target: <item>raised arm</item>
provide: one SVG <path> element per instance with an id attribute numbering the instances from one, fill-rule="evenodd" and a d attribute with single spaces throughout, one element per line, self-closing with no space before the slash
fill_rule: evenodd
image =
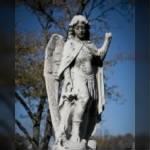
<path id="1" fill-rule="evenodd" d="M 98 56 L 100 56 L 102 60 L 103 60 L 107 53 L 109 46 L 111 42 L 112 37 L 112 33 L 111 32 L 109 33 L 105 33 L 105 39 L 102 47 L 98 49 Z"/>

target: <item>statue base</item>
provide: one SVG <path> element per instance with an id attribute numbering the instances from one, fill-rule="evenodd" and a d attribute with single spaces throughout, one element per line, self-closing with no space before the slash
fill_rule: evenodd
<path id="1" fill-rule="evenodd" d="M 54 145 L 52 146 L 52 150 L 96 150 L 96 141 L 94 140 L 89 140 L 87 145 L 86 146 L 85 142 L 80 142 L 80 143 L 69 141 L 67 141 L 63 144 L 65 145 L 59 145 L 61 144 Z"/>

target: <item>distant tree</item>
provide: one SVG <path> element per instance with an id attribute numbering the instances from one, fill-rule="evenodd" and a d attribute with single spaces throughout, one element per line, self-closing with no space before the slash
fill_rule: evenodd
<path id="1" fill-rule="evenodd" d="M 127 150 L 125 149 L 132 150 L 133 148 L 134 138 L 132 134 L 126 134 L 124 135 L 113 136 L 109 135 L 106 139 L 106 137 L 102 138 L 104 137 L 96 137 L 97 143 L 97 150 L 101 150 L 105 149 L 116 150 L 114 149 L 121 150 Z"/>
<path id="2" fill-rule="evenodd" d="M 43 76 L 43 70 L 44 50 L 51 34 L 55 32 L 59 33 L 66 37 L 69 20 L 76 14 L 81 14 L 85 15 L 93 26 L 91 26 L 91 39 L 100 45 L 103 39 L 103 33 L 110 27 L 109 21 L 107 17 L 111 12 L 115 11 L 122 15 L 128 21 L 131 16 L 133 3 L 132 0 L 119 0 L 115 1 L 105 0 L 82 0 L 84 1 L 75 0 L 71 1 L 67 0 L 54 1 L 50 0 L 16 0 L 16 7 L 24 6 L 35 15 L 38 19 L 41 26 L 42 30 L 41 34 L 26 33 L 16 30 L 15 46 L 16 50 L 16 55 L 15 60 L 16 76 L 15 81 L 16 85 L 16 89 L 15 93 L 16 99 L 23 106 L 32 122 L 32 134 L 28 132 L 27 128 L 16 118 L 16 124 L 18 127 L 24 134 L 28 140 L 28 142 L 32 144 L 33 149 L 47 150 L 49 141 L 52 135 L 52 128 L 50 116 L 48 108 L 46 91 Z M 118 91 L 116 91 L 117 87 L 113 85 L 108 85 L 106 81 L 105 89 L 106 87 L 106 95 L 110 98 L 119 99 L 120 95 Z M 29 102 L 31 100 L 35 100 L 39 102 L 35 112 L 32 111 L 32 108 Z M 106 67 L 110 68 L 117 62 L 113 60 L 106 62 Z M 40 127 L 42 125 L 46 126 L 45 127 L 44 135 L 42 137 Z M 43 114 L 46 110 L 46 115 L 43 117 Z M 47 123 L 43 124 L 43 118 Z"/>
<path id="3" fill-rule="evenodd" d="M 45 132 L 44 136 L 41 140 L 40 127 L 43 118 L 42 115 L 45 110 L 44 106 L 46 102 L 46 93 L 43 76 L 42 77 L 43 67 L 43 63 L 42 58 L 36 57 L 37 56 L 36 52 L 42 48 L 40 44 L 41 37 L 40 39 L 39 39 L 27 33 L 27 35 L 18 33 L 16 33 L 16 81 L 15 79 L 16 85 L 16 90 L 15 94 L 16 98 L 22 105 L 27 112 L 28 116 L 31 120 L 32 124 L 32 136 L 28 133 L 27 129 L 22 125 L 20 121 L 16 119 L 16 123 L 17 125 L 26 136 L 28 140 L 28 141 L 32 142 L 33 148 L 39 147 L 39 145 L 43 147 L 48 146 L 49 140 L 51 135 L 52 129 L 49 112 L 47 109 Z M 35 99 L 40 102 L 39 103 L 36 112 L 32 113 L 32 108 L 29 103 L 29 99 L 28 102 L 24 99 L 27 97 L 30 97 L 30 99 Z M 41 141 L 44 140 L 40 145 L 39 141 Z M 45 145 L 42 144 L 44 143 Z"/>

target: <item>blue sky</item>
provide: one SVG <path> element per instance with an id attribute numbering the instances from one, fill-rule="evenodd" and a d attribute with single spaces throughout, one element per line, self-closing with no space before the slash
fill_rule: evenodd
<path id="1" fill-rule="evenodd" d="M 125 101 L 122 105 L 113 101 L 107 100 L 104 113 L 102 118 L 103 120 L 100 126 L 102 126 L 97 130 L 97 134 L 102 133 L 100 134 L 104 134 L 106 131 L 110 134 L 116 135 L 121 134 L 130 133 L 134 133 L 134 125 L 135 117 L 134 119 L 135 112 L 134 114 L 135 94 L 135 69 L 134 60 L 128 60 L 120 63 L 115 66 L 108 72 L 109 76 L 109 84 L 114 84 L 119 86 L 119 89 L 122 94 Z M 124 18 L 117 14 L 113 13 L 112 15 L 111 13 L 109 18 L 111 26 L 110 31 L 112 32 L 113 36 L 112 42 L 107 56 L 105 60 L 110 59 L 117 53 L 122 52 L 129 53 L 133 53 L 134 55 L 134 24 L 132 23 L 127 22 Z M 18 8 L 16 8 L 16 15 L 17 31 L 18 29 L 25 32 L 40 32 L 40 26 L 35 16 L 32 15 L 31 12 L 26 9 L 22 7 Z M 17 117 L 21 116 L 19 114 L 24 112 L 23 108 L 18 104 L 16 106 L 16 115 Z M 24 119 L 21 120 L 25 123 L 29 121 L 28 120 Z M 29 129 L 31 124 L 29 123 L 28 123 Z"/>

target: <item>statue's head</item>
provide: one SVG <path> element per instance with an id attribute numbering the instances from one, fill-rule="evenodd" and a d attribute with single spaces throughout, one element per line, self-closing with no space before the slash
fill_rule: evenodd
<path id="1" fill-rule="evenodd" d="M 69 25 L 69 33 L 68 31 L 69 35 L 67 36 L 72 37 L 76 37 L 82 40 L 89 40 L 89 25 L 88 21 L 85 16 L 79 15 L 77 15 L 73 17 Z"/>

